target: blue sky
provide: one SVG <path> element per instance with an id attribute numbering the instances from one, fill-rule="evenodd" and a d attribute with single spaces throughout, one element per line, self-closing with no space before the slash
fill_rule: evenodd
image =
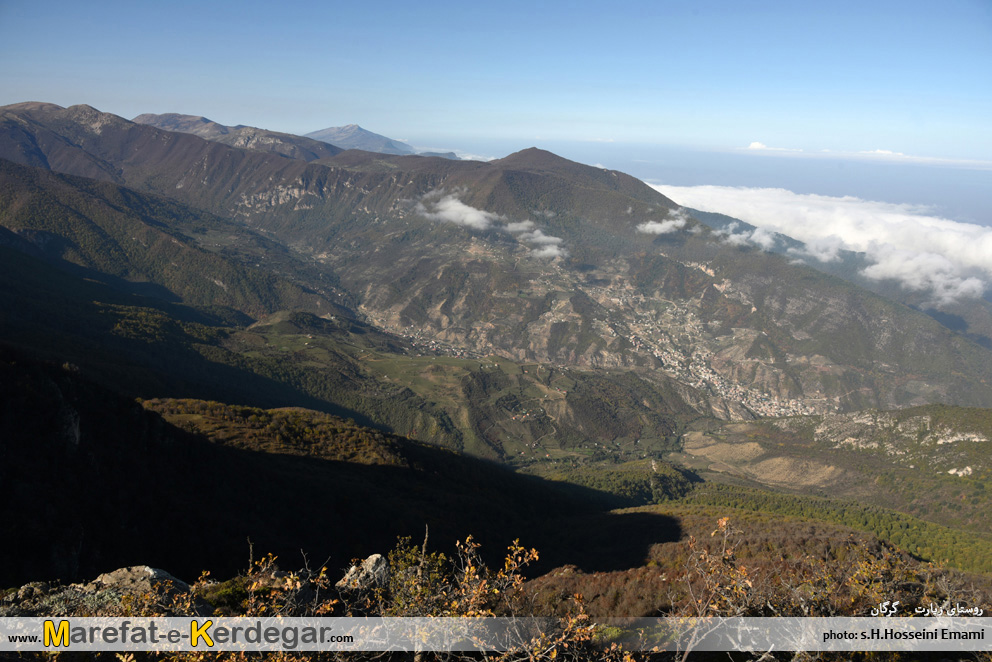
<path id="1" fill-rule="evenodd" d="M 788 188 L 793 191 L 931 206 L 949 218 L 992 225 L 992 67 L 992 0 L 934 0 L 798 2 L 793 0 L 653 0 L 649 2 L 307 2 L 81 2 L 0 0 L 0 105 L 35 99 L 67 106 L 82 102 L 128 118 L 144 112 L 200 114 L 225 124 L 245 124 L 299 134 L 351 122 L 422 148 L 459 150 L 463 153 L 495 158 L 535 144 L 582 162 L 620 169 L 654 183 Z"/>
<path id="2" fill-rule="evenodd" d="M 501 141 L 523 145 L 542 140 L 615 142 L 730 150 L 760 143 L 770 148 L 853 153 L 882 150 L 916 156 L 992 161 L 992 5 L 989 0 L 812 3 L 732 1 L 594 3 L 336 2 L 325 3 L 181 2 L 61 2 L 0 0 L 0 103 L 40 99 L 66 105 L 85 103 L 128 117 L 143 112 L 182 112 L 298 133 L 354 122 L 386 135 L 422 143 L 456 146 Z"/>

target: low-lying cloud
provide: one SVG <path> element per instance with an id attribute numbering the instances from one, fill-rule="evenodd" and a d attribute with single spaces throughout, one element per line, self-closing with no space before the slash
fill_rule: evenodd
<path id="1" fill-rule="evenodd" d="M 532 221 L 525 221 L 516 223 L 510 223 L 505 226 L 506 231 L 517 234 L 517 239 L 531 245 L 531 255 L 540 258 L 566 257 L 569 252 L 562 246 L 563 239 L 545 234 L 541 229 L 535 229 Z"/>
<path id="2" fill-rule="evenodd" d="M 462 202 L 456 193 L 445 194 L 441 189 L 425 194 L 415 206 L 416 212 L 429 219 L 447 222 L 477 230 L 486 230 L 493 229 L 513 234 L 518 240 L 531 246 L 531 255 L 540 258 L 566 257 L 569 252 L 562 246 L 563 239 L 546 234 L 530 220 L 507 222 L 503 216 L 475 208 Z"/>
<path id="3" fill-rule="evenodd" d="M 725 228 L 715 232 L 726 243 L 739 246 L 749 244 L 754 244 L 766 251 L 771 251 L 775 248 L 778 241 L 775 232 L 764 228 L 758 228 L 750 229 L 742 228 L 740 223 L 732 222 Z"/>
<path id="4" fill-rule="evenodd" d="M 506 223 L 505 229 L 509 232 L 514 233 L 530 231 L 535 227 L 533 221 L 525 220 L 525 221 Z"/>
<path id="5" fill-rule="evenodd" d="M 650 221 L 642 223 L 636 226 L 636 230 L 642 233 L 659 235 L 672 233 L 685 227 L 688 221 L 687 216 L 683 209 L 678 209 L 670 214 L 671 218 L 661 221 Z"/>
<path id="6" fill-rule="evenodd" d="M 567 257 L 568 253 L 563 247 L 554 245 L 546 245 L 539 248 L 535 248 L 531 250 L 531 255 L 540 258 L 546 258 Z"/>
<path id="7" fill-rule="evenodd" d="M 959 222 L 933 215 L 928 207 L 865 200 L 849 196 L 839 197 L 796 193 L 782 189 L 705 186 L 683 187 L 656 185 L 656 190 L 687 207 L 734 216 L 758 228 L 749 232 L 729 227 L 723 234 L 724 240 L 733 243 L 749 242 L 768 250 L 774 247 L 774 231 L 806 243 L 805 251 L 789 251 L 797 258 L 812 258 L 826 262 L 838 260 L 840 250 L 862 251 L 872 264 L 861 273 L 868 278 L 896 280 L 906 289 L 930 293 L 934 305 L 946 305 L 964 298 L 981 297 L 992 283 L 992 228 Z"/>
<path id="8" fill-rule="evenodd" d="M 427 194 L 416 206 L 417 212 L 429 219 L 444 221 L 479 230 L 484 230 L 490 228 L 494 222 L 501 219 L 499 215 L 472 207 L 461 202 L 455 194 L 442 195 L 439 198 L 437 194 Z"/>
<path id="9" fill-rule="evenodd" d="M 518 238 L 529 243 L 539 245 L 557 245 L 561 244 L 563 240 L 557 237 L 546 235 L 539 229 L 538 229 L 518 235 Z"/>

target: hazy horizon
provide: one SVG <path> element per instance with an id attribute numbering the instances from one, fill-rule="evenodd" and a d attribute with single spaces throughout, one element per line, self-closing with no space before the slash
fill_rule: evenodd
<path id="1" fill-rule="evenodd" d="M 494 159 L 534 145 L 583 163 L 620 170 L 666 190 L 676 202 L 739 217 L 761 227 L 789 227 L 802 234 L 809 222 L 824 226 L 821 235 L 854 249 L 869 235 L 876 244 L 905 228 L 929 228 L 958 238 L 940 250 L 920 243 L 902 263 L 932 264 L 931 273 L 970 283 L 977 277 L 992 291 L 992 231 L 992 223 L 992 9 L 985 0 L 838 2 L 825 6 L 785 1 L 675 0 L 663 3 L 640 1 L 616 5 L 506 2 L 489 6 L 440 1 L 424 6 L 388 1 L 369 6 L 288 2 L 276 8 L 258 2 L 174 3 L 163 6 L 112 1 L 93 5 L 57 1 L 0 5 L 0 105 L 33 100 L 67 106 L 82 103 L 128 118 L 144 113 L 199 114 L 226 125 L 240 124 L 299 134 L 352 123 L 416 147 L 453 150 L 464 156 Z M 974 264 L 959 265 L 960 246 L 989 248 Z"/>
<path id="2" fill-rule="evenodd" d="M 778 0 L 744 3 L 727 0 L 629 2 L 618 5 L 508 2 L 473 6 L 444 0 L 423 6 L 387 1 L 373 4 L 285 2 L 278 8 L 259 2 L 172 3 L 162 6 L 110 1 L 96 5 L 44 0 L 33 3 L 0 2 L 0 105 L 35 99 L 65 105 L 85 103 L 129 118 L 144 112 L 198 113 L 223 124 L 244 124 L 300 134 L 353 122 L 393 138 L 459 145 L 488 140 L 524 144 L 534 140 L 637 144 L 726 151 L 759 146 L 770 152 L 876 154 L 917 158 L 992 161 L 992 5 L 983 0 L 840 2 L 820 7 Z"/>

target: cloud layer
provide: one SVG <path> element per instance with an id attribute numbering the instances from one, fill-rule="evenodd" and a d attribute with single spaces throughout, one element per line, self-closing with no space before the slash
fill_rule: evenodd
<path id="1" fill-rule="evenodd" d="M 958 222 L 932 215 L 927 207 L 864 200 L 859 198 L 798 194 L 782 189 L 744 188 L 713 186 L 680 187 L 659 185 L 655 189 L 683 205 L 704 211 L 717 212 L 738 218 L 759 228 L 751 233 L 730 228 L 724 234 L 725 240 L 734 243 L 750 242 L 768 250 L 775 246 L 774 231 L 806 243 L 806 251 L 795 256 L 828 261 L 839 260 L 839 250 L 863 251 L 873 264 L 861 273 L 872 279 L 894 279 L 907 289 L 928 292 L 936 305 L 945 305 L 963 298 L 981 297 L 992 282 L 992 228 Z"/>
<path id="2" fill-rule="evenodd" d="M 725 229 L 716 231 L 717 235 L 722 237 L 725 242 L 734 245 L 754 244 L 766 251 L 770 251 L 774 249 L 778 240 L 775 232 L 766 228 L 745 229 L 741 229 L 741 224 L 732 221 Z"/>
<path id="3" fill-rule="evenodd" d="M 798 148 L 773 147 L 757 141 L 752 141 L 745 149 L 751 153 L 759 153 L 789 157 L 814 158 L 825 158 L 851 160 L 881 161 L 895 163 L 909 163 L 938 166 L 954 167 L 975 170 L 992 170 L 992 161 L 924 156 L 908 154 L 886 149 L 876 149 L 852 151 L 839 151 L 826 149 L 810 151 Z"/>

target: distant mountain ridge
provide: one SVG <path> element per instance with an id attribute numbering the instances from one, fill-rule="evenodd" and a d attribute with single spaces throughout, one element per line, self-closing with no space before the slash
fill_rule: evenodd
<path id="1" fill-rule="evenodd" d="M 989 352 L 922 314 L 779 256 L 725 241 L 663 195 L 624 173 L 575 163 L 540 149 L 527 149 L 489 163 L 382 154 L 353 150 L 311 163 L 230 147 L 193 136 L 136 124 L 86 106 L 28 105 L 0 108 L 0 156 L 27 165 L 101 179 L 170 198 L 263 233 L 298 258 L 290 273 L 311 286 L 329 273 L 363 318 L 391 332 L 403 329 L 482 355 L 602 369 L 656 369 L 725 400 L 727 417 L 749 416 L 738 408 L 774 413 L 884 408 L 940 402 L 977 406 L 992 404 L 992 363 Z"/>
<path id="2" fill-rule="evenodd" d="M 214 139 L 219 136 L 228 134 L 239 129 L 248 128 L 244 125 L 230 126 L 222 125 L 205 117 L 175 113 L 154 114 L 146 113 L 134 117 L 131 121 L 136 123 L 149 125 L 166 130 L 175 131 L 197 135 L 206 139 Z"/>
<path id="3" fill-rule="evenodd" d="M 225 126 L 201 116 L 168 113 L 164 114 L 142 114 L 131 120 L 138 124 L 153 126 L 164 130 L 192 134 L 205 139 L 236 147 L 255 151 L 276 153 L 289 158 L 311 161 L 334 156 L 344 150 L 331 144 L 295 135 L 272 131 L 244 125 Z"/>
<path id="4" fill-rule="evenodd" d="M 417 153 L 413 148 L 399 141 L 366 130 L 356 124 L 350 124 L 339 127 L 331 127 L 305 134 L 305 137 L 332 144 L 344 149 L 355 149 L 386 154 L 401 155 L 409 155 Z"/>
<path id="5" fill-rule="evenodd" d="M 0 158 L 0 225 L 34 247 L 32 251 L 63 270 L 107 283 L 119 290 L 198 305 L 227 307 L 253 317 L 288 308 L 326 313 L 337 310 L 327 296 L 274 276 L 270 271 L 253 268 L 223 256 L 222 251 L 204 249 L 197 241 L 209 236 L 214 246 L 221 239 L 229 252 L 237 245 L 267 254 L 270 260 L 277 259 L 281 247 L 229 222 L 185 207 L 165 199 L 144 195 L 107 183 L 21 166 Z"/>
<path id="6" fill-rule="evenodd" d="M 29 103 L 0 108 L 0 391 L 9 402 L 0 430 L 0 481 L 12 485 L 15 498 L 0 515 L 0 535 L 31 543 L 4 550 L 26 578 L 149 562 L 190 572 L 237 556 L 246 537 L 285 556 L 305 547 L 340 559 L 382 550 L 388 537 L 420 534 L 428 520 L 432 541 L 484 530 L 486 536 L 520 535 L 555 559 L 591 572 L 643 565 L 654 544 L 682 534 L 656 511 L 605 515 L 599 508 L 656 503 L 685 495 L 699 480 L 721 483 L 686 506 L 711 505 L 700 532 L 745 497 L 742 489 L 768 485 L 805 499 L 754 506 L 765 494 L 749 496 L 750 510 L 808 518 L 805 508 L 827 494 L 905 511 L 947 531 L 877 512 L 841 516 L 851 503 L 817 505 L 825 518 L 879 533 L 927 559 L 953 558 L 960 567 L 992 569 L 987 542 L 989 411 L 933 404 L 992 407 L 992 353 L 968 336 L 896 301 L 800 263 L 788 251 L 803 246 L 777 235 L 782 255 L 728 235 L 755 231 L 724 216 L 698 215 L 629 175 L 529 148 L 487 163 L 352 149 L 314 160 L 221 142 L 249 127 L 225 127 L 198 115 L 160 117 L 154 127 L 87 107 Z M 210 524 L 181 514 L 183 504 L 210 502 L 220 525 L 191 547 L 188 532 Z M 512 482 L 503 469 L 458 457 L 458 452 L 492 460 L 563 483 Z M 46 514 L 63 510 L 80 524 L 56 532 Z M 148 504 L 164 504 L 179 518 L 147 520 Z M 315 512 L 335 525 L 313 528 Z"/>
<path id="7" fill-rule="evenodd" d="M 333 127 L 302 136 L 267 130 L 245 125 L 226 126 L 202 116 L 173 113 L 155 114 L 147 113 L 133 117 L 132 122 L 156 127 L 164 130 L 192 134 L 205 139 L 236 147 L 266 152 L 273 152 L 292 158 L 310 161 L 331 157 L 345 150 L 353 149 L 393 155 L 416 155 L 458 160 L 456 152 L 418 151 L 402 142 L 366 130 L 354 124 L 338 127 Z"/>

